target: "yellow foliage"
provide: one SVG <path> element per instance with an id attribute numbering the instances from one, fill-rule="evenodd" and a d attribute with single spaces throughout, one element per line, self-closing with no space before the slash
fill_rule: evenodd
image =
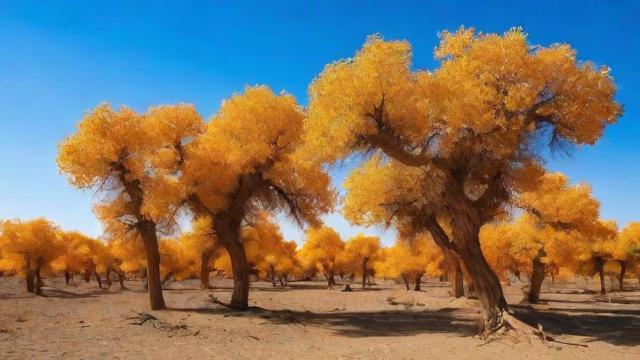
<path id="1" fill-rule="evenodd" d="M 2 256 L 0 259 L 0 270 L 10 273 L 24 276 L 29 272 L 33 272 L 38 268 L 45 270 L 49 269 L 50 263 L 63 254 L 65 250 L 64 245 L 57 235 L 57 226 L 50 221 L 43 218 L 37 218 L 37 219 L 25 221 L 17 220 L 11 220 L 2 222 L 0 228 L 0 252 Z"/>
<path id="2" fill-rule="evenodd" d="M 326 275 L 334 274 L 343 270 L 344 265 L 341 261 L 345 245 L 340 236 L 334 229 L 326 226 L 309 228 L 305 233 L 305 241 L 298 254 L 305 269 L 315 269 Z"/>

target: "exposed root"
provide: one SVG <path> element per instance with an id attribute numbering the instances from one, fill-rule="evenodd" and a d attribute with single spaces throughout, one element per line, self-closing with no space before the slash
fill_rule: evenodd
<path id="1" fill-rule="evenodd" d="M 537 328 L 533 327 L 518 319 L 508 312 L 504 312 L 502 315 L 502 320 L 499 325 L 492 329 L 485 330 L 480 338 L 488 342 L 495 340 L 496 337 L 508 334 L 513 337 L 517 341 L 525 340 L 530 343 L 533 340 L 540 340 L 545 345 L 550 346 L 549 342 L 552 342 L 560 344 L 584 347 L 589 347 L 585 344 L 568 342 L 559 340 L 545 333 L 541 324 L 538 324 Z"/>

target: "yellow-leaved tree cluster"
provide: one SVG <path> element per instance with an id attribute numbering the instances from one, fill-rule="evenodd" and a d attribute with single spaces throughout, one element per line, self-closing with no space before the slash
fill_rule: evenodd
<path id="1" fill-rule="evenodd" d="M 620 288 L 627 271 L 638 273 L 640 224 L 632 222 L 623 229 L 599 218 L 599 204 L 586 184 L 571 184 L 563 174 L 546 172 L 540 154 L 547 146 L 553 149 L 594 144 L 623 111 L 615 99 L 615 86 L 607 68 L 580 61 L 570 45 L 532 46 L 518 27 L 501 34 L 486 34 L 464 27 L 454 32 L 443 32 L 434 54 L 439 66 L 433 69 L 414 69 L 411 47 L 407 41 L 387 41 L 374 34 L 353 57 L 328 64 L 309 86 L 309 102 L 305 109 L 288 93 L 275 94 L 267 86 L 254 86 L 227 99 L 207 123 L 191 104 L 153 106 L 144 113 L 102 104 L 84 114 L 75 133 L 59 145 L 58 166 L 74 187 L 94 190 L 100 196 L 94 211 L 104 225 L 106 242 L 99 244 L 75 232 L 56 237 L 57 227 L 41 218 L 30 222 L 9 221 L 2 224 L 2 264 L 5 271 L 24 274 L 29 288 L 39 288 L 41 271 L 100 273 L 145 273 L 152 310 L 165 308 L 161 285 L 168 279 L 200 276 L 202 287 L 208 288 L 211 271 L 222 271 L 235 282 L 230 307 L 247 309 L 250 275 L 285 284 L 288 277 L 305 278 L 319 273 L 334 287 L 337 276 L 360 276 L 363 288 L 372 275 L 398 278 L 419 290 L 422 276 L 446 277 L 451 284 L 451 296 L 463 296 L 463 280 L 472 285 L 480 301 L 486 331 L 493 331 L 507 325 L 517 327 L 500 285 L 506 273 L 530 274 L 529 302 L 538 302 L 541 284 L 547 274 L 556 275 L 561 267 L 576 274 L 603 275 L 613 267 L 619 271 Z M 335 210 L 338 198 L 327 170 L 345 158 L 358 159 L 365 158 L 347 177 L 341 211 L 354 225 L 395 227 L 400 237 L 393 246 L 383 249 L 378 238 L 360 234 L 344 242 L 336 231 L 321 222 L 321 215 Z M 301 226 L 309 225 L 301 248 L 284 240 L 274 219 L 277 213 L 285 213 Z M 187 215 L 194 219 L 191 231 L 180 233 L 176 223 Z"/>

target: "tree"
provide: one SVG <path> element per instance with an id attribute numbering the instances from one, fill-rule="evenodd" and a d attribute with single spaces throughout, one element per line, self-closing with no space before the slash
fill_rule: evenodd
<path id="1" fill-rule="evenodd" d="M 591 276 L 598 274 L 600 282 L 600 294 L 606 294 L 605 281 L 605 266 L 612 257 L 617 233 L 617 225 L 614 221 L 608 220 L 606 221 L 598 221 L 598 231 L 594 231 L 583 244 L 581 249 L 576 258 L 582 261 L 582 266 L 581 271 Z"/>
<path id="2" fill-rule="evenodd" d="M 379 151 L 374 155 L 359 168 L 353 171 L 347 178 L 343 186 L 348 192 L 344 203 L 343 210 L 344 216 L 352 222 L 360 225 L 369 226 L 381 223 L 387 226 L 395 225 L 407 239 L 429 230 L 429 225 L 436 221 L 430 209 L 430 204 L 437 201 L 441 188 L 431 186 L 430 174 L 416 167 L 410 167 L 392 159 L 386 159 Z M 449 280 L 452 284 L 452 297 L 463 297 L 462 270 L 459 264 L 459 256 L 450 250 L 445 242 L 436 242 L 447 260 Z M 439 230 L 448 237 L 450 234 L 449 225 L 441 219 L 442 226 Z"/>
<path id="3" fill-rule="evenodd" d="M 391 278 L 401 278 L 405 284 L 406 290 L 410 290 L 410 284 L 413 279 L 414 283 L 414 291 L 421 291 L 421 278 L 425 273 L 431 276 L 440 276 L 443 272 L 443 266 L 444 257 L 429 235 L 423 233 L 409 239 L 398 239 L 395 244 L 391 247 L 383 249 L 381 258 L 374 265 L 377 274 L 384 277 Z"/>
<path id="4" fill-rule="evenodd" d="M 529 191 L 522 191 L 515 200 L 515 204 L 533 216 L 524 218 L 516 229 L 514 239 L 519 240 L 517 246 L 520 251 L 524 250 L 524 256 L 532 260 L 531 272 L 532 276 L 528 299 L 532 303 L 538 302 L 541 286 L 545 275 L 552 265 L 577 268 L 577 255 L 583 242 L 588 248 L 590 239 L 602 233 L 603 229 L 599 222 L 599 203 L 591 193 L 591 188 L 586 184 L 579 184 L 571 186 L 567 177 L 560 173 L 547 173 L 540 178 L 537 186 Z"/>
<path id="5" fill-rule="evenodd" d="M 620 290 L 623 290 L 623 285 L 624 279 L 627 269 L 640 262 L 640 223 L 636 222 L 630 222 L 618 233 L 612 254 L 614 260 L 618 262 L 620 266 L 619 281 Z"/>
<path id="6" fill-rule="evenodd" d="M 0 262 L 0 270 L 18 274 L 25 277 L 27 291 L 42 295 L 42 273 L 49 268 L 51 262 L 64 252 L 64 247 L 57 236 L 57 227 L 51 222 L 43 218 L 25 221 L 17 220 L 4 221 L 1 225 L 0 232 L 0 251 L 2 255 Z"/>
<path id="7" fill-rule="evenodd" d="M 209 279 L 212 268 L 213 259 L 219 254 L 221 246 L 218 241 L 213 230 L 212 222 L 211 218 L 205 215 L 197 217 L 192 223 L 193 229 L 189 232 L 181 234 L 179 240 L 183 245 L 184 250 L 193 263 L 198 265 L 198 269 L 193 269 L 193 272 L 199 274 L 200 282 L 200 287 L 204 289 L 210 289 L 211 287 Z"/>
<path id="8" fill-rule="evenodd" d="M 363 234 L 358 234 L 348 240 L 345 245 L 345 252 L 346 262 L 353 265 L 353 272 L 362 276 L 362 288 L 365 288 L 367 278 L 370 274 L 372 269 L 370 268 L 372 263 L 375 262 L 380 254 L 381 249 L 380 238 L 373 236 L 367 236 Z"/>
<path id="9" fill-rule="evenodd" d="M 606 68 L 597 68 L 590 63 L 578 62 L 574 51 L 567 45 L 555 45 L 546 48 L 530 46 L 522 29 L 513 29 L 502 35 L 475 33 L 473 29 L 461 29 L 455 33 L 443 32 L 435 55 L 441 64 L 434 71 L 412 71 L 411 66 L 411 47 L 407 41 L 385 41 L 376 36 L 370 37 L 355 57 L 328 65 L 310 86 L 309 117 L 306 128 L 306 137 L 310 152 L 316 154 L 318 162 L 329 163 L 362 151 L 382 150 L 385 155 L 409 167 L 415 167 L 429 174 L 422 187 L 439 195 L 423 203 L 424 220 L 435 240 L 455 253 L 462 261 L 478 292 L 486 331 L 494 331 L 506 323 L 518 327 L 513 318 L 505 315 L 509 310 L 498 279 L 481 252 L 479 240 L 480 227 L 502 213 L 512 195 L 530 183 L 536 167 L 536 152 L 545 142 L 553 145 L 592 144 L 601 136 L 605 126 L 614 122 L 622 111 L 614 99 L 615 88 Z M 451 223 L 451 237 L 444 232 L 441 221 Z"/>
<path id="10" fill-rule="evenodd" d="M 103 103 L 85 115 L 78 125 L 77 132 L 60 145 L 57 162 L 61 171 L 67 175 L 71 184 L 82 189 L 94 189 L 103 195 L 102 201 L 96 208 L 96 213 L 105 226 L 108 233 L 115 237 L 141 237 L 146 255 L 150 303 L 151 309 L 156 310 L 165 308 L 160 278 L 158 243 L 158 231 L 170 231 L 174 223 L 174 215 L 185 193 L 179 180 L 179 167 L 183 161 L 182 146 L 184 142 L 199 134 L 203 127 L 202 119 L 191 105 L 162 106 L 151 108 L 142 116 L 130 109 L 123 107 L 118 111 Z M 127 235 L 132 231 L 136 233 Z"/>
<path id="11" fill-rule="evenodd" d="M 300 224 L 305 222 L 317 223 L 319 215 L 332 209 L 335 196 L 330 189 L 330 178 L 319 164 L 308 161 L 305 153 L 297 151 L 302 141 L 302 129 L 305 116 L 293 97 L 287 94 L 275 95 L 266 87 L 251 87 L 240 95 L 235 95 L 223 103 L 218 114 L 209 122 L 203 135 L 184 148 L 185 157 L 184 168 L 185 183 L 188 188 L 187 200 L 192 211 L 197 214 L 206 214 L 213 219 L 213 228 L 219 242 L 228 252 L 233 270 L 234 286 L 230 306 L 237 309 L 248 309 L 249 270 L 247 264 L 245 250 L 241 241 L 241 230 L 243 226 L 253 221 L 257 213 L 264 210 L 287 209 L 289 214 Z"/>
<path id="12" fill-rule="evenodd" d="M 327 286 L 331 288 L 336 285 L 335 278 L 336 273 L 339 272 L 344 265 L 341 261 L 345 246 L 338 233 L 333 229 L 326 226 L 309 228 L 305 233 L 305 241 L 298 254 L 305 268 L 310 269 L 316 269 L 322 273 L 327 280 Z"/>

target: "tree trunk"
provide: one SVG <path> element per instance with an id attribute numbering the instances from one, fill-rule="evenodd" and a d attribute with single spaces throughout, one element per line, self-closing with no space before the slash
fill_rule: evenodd
<path id="1" fill-rule="evenodd" d="M 95 277 L 100 289 L 102 289 L 102 283 L 101 278 L 98 272 L 94 270 L 94 273 Z"/>
<path id="2" fill-rule="evenodd" d="M 410 287 L 408 275 L 404 274 L 401 274 L 401 277 L 405 285 L 407 291 L 410 290 Z"/>
<path id="3" fill-rule="evenodd" d="M 275 266 L 272 264 L 270 264 L 269 267 L 269 274 L 270 280 L 272 284 L 272 287 L 276 287 L 277 281 L 277 280 L 275 272 Z"/>
<path id="4" fill-rule="evenodd" d="M 121 271 L 117 271 L 119 283 L 120 285 L 120 289 L 122 290 L 126 289 L 125 285 L 124 284 L 124 273 Z"/>
<path id="5" fill-rule="evenodd" d="M 40 296 L 44 294 L 42 294 L 42 288 L 41 290 L 42 285 L 41 270 L 41 265 L 38 265 L 35 272 L 35 294 Z"/>
<path id="6" fill-rule="evenodd" d="M 599 275 L 600 281 L 600 293 L 602 294 L 606 294 L 605 282 L 604 269 L 604 260 L 600 259 L 596 259 L 596 268 Z"/>
<path id="7" fill-rule="evenodd" d="M 248 309 L 249 276 L 249 271 L 243 244 L 236 239 L 229 241 L 225 241 L 225 245 L 229 254 L 231 261 L 234 285 L 230 306 L 232 308 L 242 310 Z"/>
<path id="8" fill-rule="evenodd" d="M 86 267 L 84 273 L 84 277 L 85 283 L 89 283 L 90 281 L 91 274 L 92 272 L 92 268 L 90 267 Z"/>
<path id="9" fill-rule="evenodd" d="M 69 271 L 65 271 L 64 273 L 65 283 L 67 285 L 69 285 L 70 279 L 70 275 Z"/>
<path id="10" fill-rule="evenodd" d="M 451 284 L 451 295 L 455 298 L 459 298 L 464 296 L 463 278 L 463 274 L 460 265 L 460 263 L 457 258 L 452 252 L 447 250 L 446 261 L 448 265 L 448 269 L 447 274 L 448 280 Z"/>
<path id="11" fill-rule="evenodd" d="M 367 258 L 365 258 L 363 262 L 363 266 L 362 271 L 363 272 L 362 277 L 362 288 L 364 289 L 366 285 L 367 271 L 367 264 L 369 259 Z"/>
<path id="12" fill-rule="evenodd" d="M 162 292 L 162 285 L 160 273 L 160 257 L 158 247 L 158 243 L 155 222 L 148 220 L 144 220 L 140 226 L 140 230 L 144 244 L 147 261 L 147 281 L 151 310 L 160 310 L 166 308 Z"/>
<path id="13" fill-rule="evenodd" d="M 414 291 L 421 291 L 421 279 L 423 275 L 424 274 L 421 273 L 417 274 L 415 282 Z"/>
<path id="14" fill-rule="evenodd" d="M 541 261 L 539 257 L 534 257 L 532 264 L 532 273 L 530 283 L 530 287 L 528 295 L 528 303 L 535 304 L 539 302 L 540 292 L 541 288 L 546 272 L 545 265 Z"/>
<path id="15" fill-rule="evenodd" d="M 621 269 L 619 277 L 619 286 L 621 291 L 624 290 L 623 287 L 624 279 L 626 272 L 627 262 L 625 261 L 619 261 Z"/>
<path id="16" fill-rule="evenodd" d="M 210 280 L 210 271 L 211 273 L 210 264 L 211 258 L 213 255 L 213 251 L 205 251 L 201 254 L 200 275 L 199 273 L 200 281 L 200 287 L 203 289 L 211 289 Z"/>
<path id="17" fill-rule="evenodd" d="M 35 272 L 31 270 L 27 270 L 25 277 L 26 283 L 26 287 L 27 291 L 31 293 L 35 293 Z"/>
<path id="18" fill-rule="evenodd" d="M 328 275 L 327 277 L 328 287 L 330 288 L 335 286 L 336 284 L 335 278 L 335 274 L 333 270 L 330 270 Z"/>

